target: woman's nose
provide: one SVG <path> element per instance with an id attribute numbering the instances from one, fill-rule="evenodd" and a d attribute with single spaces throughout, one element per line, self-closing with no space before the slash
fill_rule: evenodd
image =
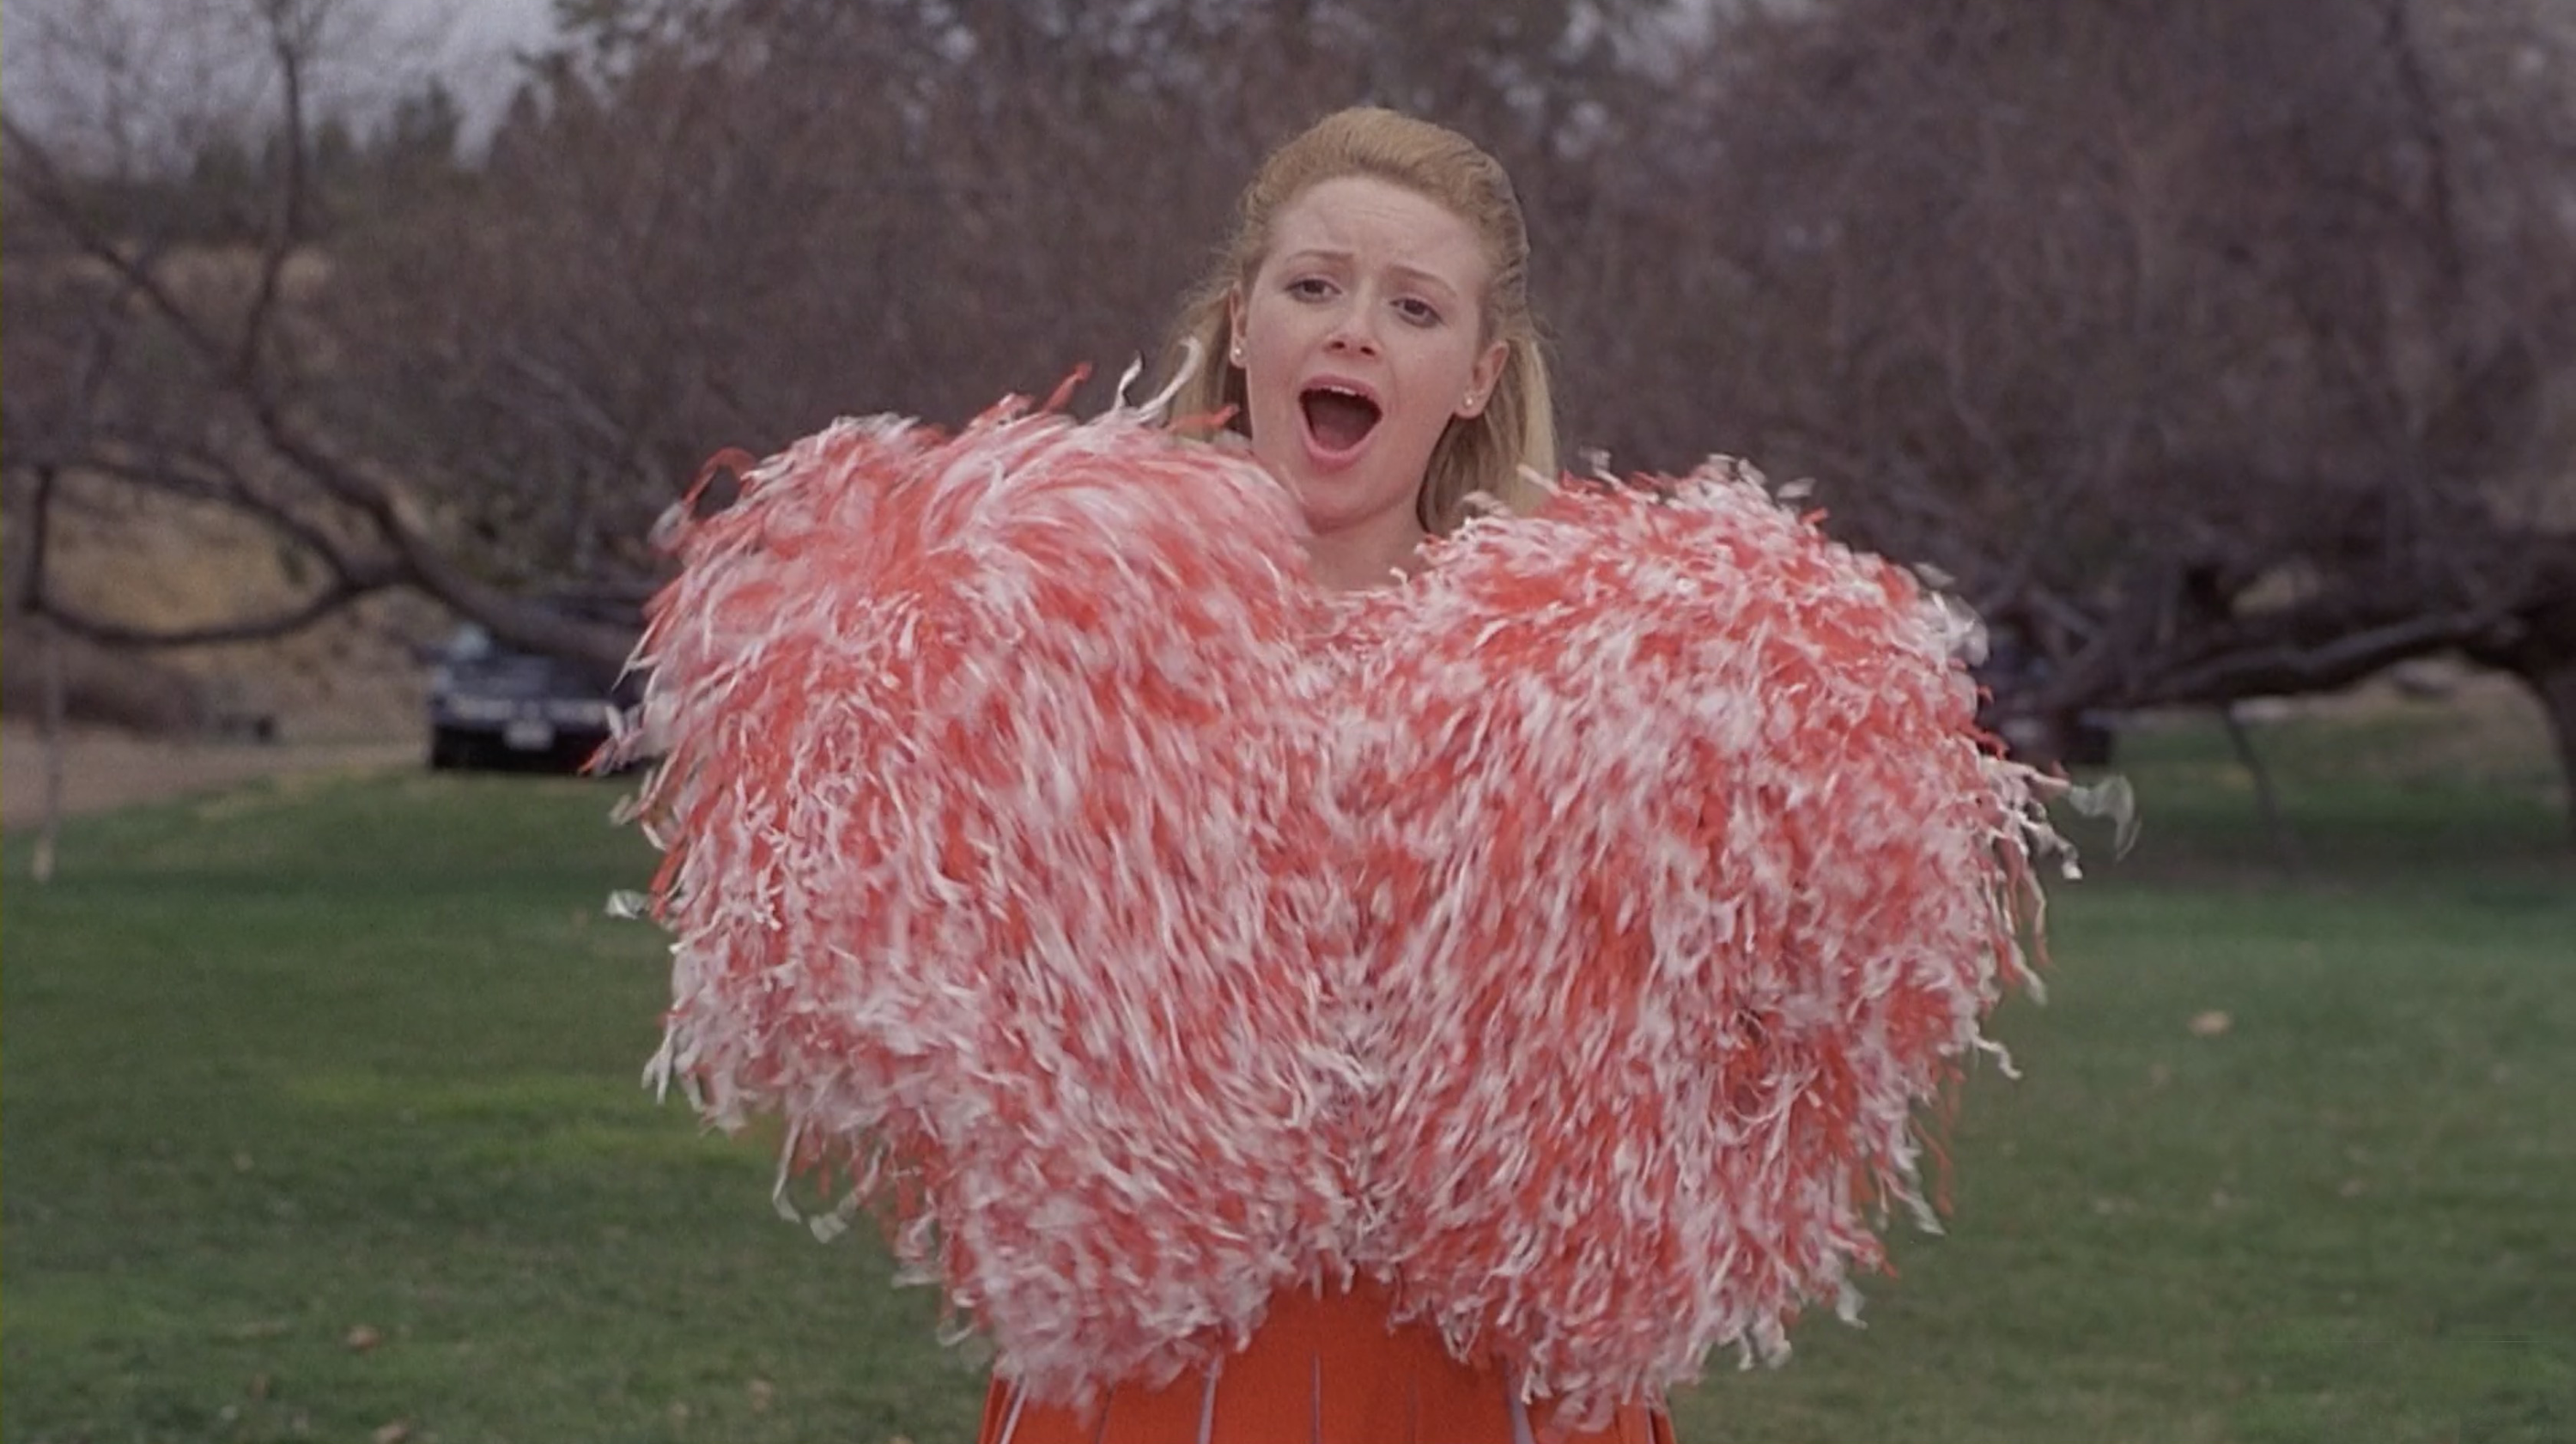
<path id="1" fill-rule="evenodd" d="M 1329 350 L 1374 356 L 1378 350 L 1378 340 L 1370 324 L 1367 309 L 1355 306 L 1344 309 L 1335 319 L 1333 327 L 1327 338 L 1327 345 Z"/>

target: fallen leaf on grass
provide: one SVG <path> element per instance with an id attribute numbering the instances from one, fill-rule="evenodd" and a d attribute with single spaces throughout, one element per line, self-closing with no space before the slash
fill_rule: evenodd
<path id="1" fill-rule="evenodd" d="M 2208 1010 L 2195 1015 L 2188 1024 L 2191 1034 L 2200 1037 L 2215 1037 L 2227 1033 L 2232 1027 L 2232 1018 L 2225 1010 Z"/>
<path id="2" fill-rule="evenodd" d="M 396 1420 L 376 1428 L 370 1436 L 374 1444 L 404 1444 L 413 1437 L 413 1426 L 409 1420 Z"/>
<path id="3" fill-rule="evenodd" d="M 774 1401 L 774 1385 L 768 1380 L 755 1378 L 748 1383 L 749 1408 L 756 1414 L 767 1413 Z"/>
<path id="4" fill-rule="evenodd" d="M 367 1353 L 379 1346 L 384 1341 L 381 1331 L 370 1325 L 361 1323 L 350 1328 L 343 1338 L 344 1346 L 354 1352 Z"/>

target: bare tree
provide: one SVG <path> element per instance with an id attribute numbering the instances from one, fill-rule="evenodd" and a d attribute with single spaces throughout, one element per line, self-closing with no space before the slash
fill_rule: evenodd
<path id="1" fill-rule="evenodd" d="M 2428 650 L 2459 649 L 2525 679 L 2547 702 L 2576 780 L 2576 576 L 2563 495 L 2576 318 L 2567 175 L 2576 174 L 2576 37 L 2546 1 L 2229 0 L 1829 0 L 1791 5 L 1148 0 L 580 0 L 476 165 L 441 161 L 435 141 L 340 162 L 317 78 L 368 0 L 189 0 L 229 25 L 266 118 L 185 178 L 110 27 L 36 38 L 120 120 L 86 145 L 8 111 L 4 469 L 20 543 L 86 495 L 177 497 L 255 518 L 296 561 L 305 591 L 265 613 L 159 634 L 84 602 L 23 545 L 23 599 L 70 634 L 130 644 L 273 635 L 387 589 L 422 592 L 520 645 L 611 663 L 629 634 L 553 604 L 566 591 L 633 602 L 659 581 L 649 523 L 718 449 L 765 450 L 854 409 L 960 420 L 994 398 L 1151 350 L 1260 151 L 1332 105 L 1376 99 L 1456 121 L 1502 153 L 1528 205 L 1570 434 L 1640 468 L 1727 450 L 1815 478 L 1847 536 L 1942 568 L 2043 663 L 2013 678 L 2012 705 L 2043 714 L 2327 689 Z"/>
<path id="2" fill-rule="evenodd" d="M 310 101 L 323 61 L 365 10 L 348 0 L 241 0 L 231 37 L 256 48 L 275 109 L 259 215 L 237 245 L 211 247 L 175 233 L 168 217 L 114 204 L 138 174 L 81 165 L 77 149 L 45 137 L 13 111 L 5 119 L 5 179 L 14 218 L 7 234 L 9 303 L 5 459 L 17 524 L 32 536 L 16 602 L 71 634 L 120 645 L 178 645 L 280 636 L 387 587 L 418 587 L 522 643 L 570 653 L 612 651 L 620 642 L 606 630 L 527 603 L 462 558 L 427 498 L 442 488 L 395 465 L 334 399 L 344 381 L 345 350 L 318 320 L 333 261 L 320 243 L 326 220 L 313 168 L 319 125 Z M 168 631 L 146 628 L 71 600 L 50 573 L 45 542 L 60 481 L 112 486 L 228 509 L 265 526 L 311 579 L 304 595 L 257 614 Z M 144 154 L 132 162 L 145 173 L 177 158 Z M 124 115 L 120 135 L 144 128 Z"/>
<path id="3" fill-rule="evenodd" d="M 2423 653 L 2457 648 L 2520 675 L 2549 707 L 2575 780 L 2576 540 L 2541 497 L 2570 483 L 2551 418 L 2576 370 L 2576 234 L 2568 220 L 2576 93 L 2557 83 L 2576 51 L 2545 7 L 2504 0 L 2432 11 L 2394 0 L 2016 6 L 1989 0 L 1851 1 L 1740 17 L 1693 75 L 1703 101 L 1663 147 L 1697 167 L 1678 188 L 1702 198 L 1696 306 L 1655 336 L 1702 384 L 1654 391 L 1613 430 L 1622 445 L 1665 451 L 1720 417 L 1733 446 L 1823 480 L 1822 495 L 1851 536 L 1953 572 L 1982 611 L 2041 654 L 2018 704 L 2049 713 L 2328 690 Z"/>

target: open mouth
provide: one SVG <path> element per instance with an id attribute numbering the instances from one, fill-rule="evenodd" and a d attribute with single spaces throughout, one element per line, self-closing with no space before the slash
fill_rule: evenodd
<path id="1" fill-rule="evenodd" d="M 1335 453 L 1347 452 L 1363 442 L 1381 418 L 1381 408 L 1367 396 L 1326 384 L 1302 391 L 1300 401 L 1310 436 L 1321 449 Z"/>

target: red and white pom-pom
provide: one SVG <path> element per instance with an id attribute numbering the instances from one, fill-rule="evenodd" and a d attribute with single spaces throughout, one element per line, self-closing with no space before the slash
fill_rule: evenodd
<path id="1" fill-rule="evenodd" d="M 1832 543 L 1734 467 L 1716 465 L 1663 491 L 1571 486 L 1535 517 L 1471 522 L 1407 587 L 1382 595 L 1350 630 L 1374 726 L 1346 760 L 1346 808 L 1382 820 L 1360 912 L 1371 922 L 1371 1105 L 1357 1137 L 1364 1237 L 1356 1261 L 1399 1280 L 1404 1310 L 1442 1329 L 1459 1354 L 1501 1359 L 1530 1394 L 1565 1398 L 1573 1418 L 1692 1379 L 1714 1344 L 1776 1357 L 1790 1317 L 1819 1298 L 1851 1307 L 1848 1275 L 1883 1261 L 1873 1225 L 1893 1203 L 1921 1214 L 1914 1112 L 1956 1075 L 2000 989 L 2026 978 L 2019 948 L 2037 814 L 2028 774 L 1981 745 L 1972 682 L 1952 653 L 1960 627 L 1899 568 Z"/>
<path id="2" fill-rule="evenodd" d="M 853 1197 L 891 1210 L 897 1252 L 992 1336 L 1001 1368 L 1041 1398 L 1072 1399 L 1109 1380 L 1168 1378 L 1239 1340 L 1338 1227 L 1342 1194 L 1308 1124 L 1348 1087 L 1347 1061 L 1321 1037 L 1316 941 L 1329 935 L 1311 736 L 1320 716 L 1303 653 L 1315 603 L 1292 503 L 1249 459 L 1174 441 L 1129 410 L 1086 422 L 1003 407 L 950 440 L 903 420 L 841 423 L 758 467 L 730 510 L 671 525 L 682 574 L 656 602 L 638 660 L 650 669 L 645 731 L 666 754 L 638 809 L 666 856 L 655 910 L 675 936 L 674 994 L 658 1073 L 681 1081 L 719 1125 L 783 1113 L 797 1166 L 850 1176 Z"/>

